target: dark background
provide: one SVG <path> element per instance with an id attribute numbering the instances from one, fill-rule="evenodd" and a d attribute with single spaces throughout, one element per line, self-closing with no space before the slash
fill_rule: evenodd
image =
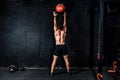
<path id="1" fill-rule="evenodd" d="M 69 51 L 69 55 L 70 63 L 72 67 L 95 67 L 97 64 L 96 54 L 97 54 L 98 29 L 99 21 L 99 0 L 46 0 L 0 0 L 0 66 L 7 66 L 11 64 L 28 66 L 29 68 L 30 66 L 37 67 L 50 67 L 50 66 L 52 59 L 52 55 L 54 47 L 54 41 L 53 22 L 53 18 L 52 11 L 54 11 L 55 5 L 60 2 L 65 4 L 66 8 L 67 16 L 67 25 L 68 29 L 67 34 L 67 38 L 66 43 Z M 112 0 L 105 0 L 105 15 L 104 20 L 105 24 L 104 29 L 103 44 L 104 62 L 105 66 L 110 66 L 113 59 L 114 50 L 117 49 L 113 46 L 118 46 L 119 41 L 120 23 L 120 21 L 119 4 L 116 4 L 120 2 L 113 0 L 115 1 L 114 6 Z M 58 61 L 58 66 L 62 65 L 62 60 L 61 57 Z M 107 4 L 110 8 L 110 13 L 106 7 Z M 113 10 L 117 8 L 115 7 L 119 8 L 117 10 Z"/>

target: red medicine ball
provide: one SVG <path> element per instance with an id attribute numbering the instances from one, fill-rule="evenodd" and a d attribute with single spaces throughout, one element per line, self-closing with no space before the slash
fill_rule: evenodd
<path id="1" fill-rule="evenodd" d="M 65 7 L 64 4 L 57 4 L 55 10 L 56 8 L 56 12 L 64 12 L 65 11 Z"/>

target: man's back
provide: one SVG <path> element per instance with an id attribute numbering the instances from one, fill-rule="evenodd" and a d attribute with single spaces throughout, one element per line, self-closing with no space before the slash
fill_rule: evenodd
<path id="1" fill-rule="evenodd" d="M 56 30 L 55 29 L 54 33 L 56 44 L 57 45 L 64 45 L 65 43 L 66 34 L 65 30 L 58 30 L 60 29 Z"/>

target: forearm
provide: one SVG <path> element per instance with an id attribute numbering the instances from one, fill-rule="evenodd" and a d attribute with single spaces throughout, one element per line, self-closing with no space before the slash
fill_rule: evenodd
<path id="1" fill-rule="evenodd" d="M 67 27 L 66 22 L 66 12 L 64 12 L 64 20 L 63 25 L 65 32 Z"/>
<path id="2" fill-rule="evenodd" d="M 64 16 L 64 21 L 63 26 L 66 26 L 66 16 Z"/>
<path id="3" fill-rule="evenodd" d="M 54 25 L 57 25 L 56 18 L 56 16 L 54 16 Z"/>

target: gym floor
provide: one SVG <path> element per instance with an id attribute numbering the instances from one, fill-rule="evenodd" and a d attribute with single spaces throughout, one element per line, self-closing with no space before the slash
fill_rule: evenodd
<path id="1" fill-rule="evenodd" d="M 71 70 L 71 74 L 69 77 L 65 72 L 65 70 L 61 69 L 56 69 L 55 72 L 56 74 L 52 77 L 50 76 L 49 71 L 48 69 L 27 69 L 23 71 L 19 70 L 12 73 L 11 73 L 6 69 L 0 69 L 0 80 L 96 80 L 96 74 L 97 70 L 95 69 L 77 69 Z M 103 80 L 113 80 L 112 75 L 109 73 L 107 73 L 107 69 L 105 67 L 104 72 L 104 76 Z"/>

